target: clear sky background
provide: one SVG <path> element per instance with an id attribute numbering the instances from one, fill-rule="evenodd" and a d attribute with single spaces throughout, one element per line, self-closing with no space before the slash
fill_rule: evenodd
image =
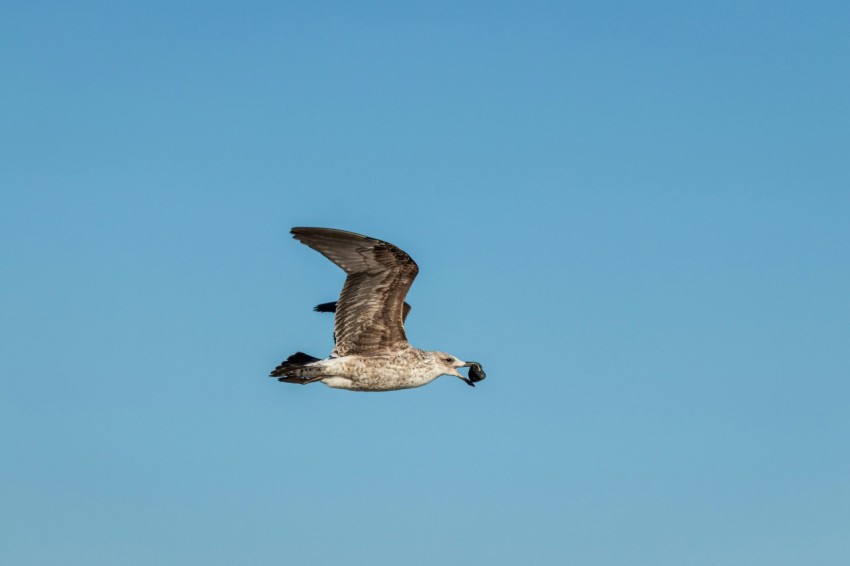
<path id="1" fill-rule="evenodd" d="M 850 552 L 850 9 L 846 2 L 729 2 L 310 2 L 74 2 L 3 2 L 0 23 L 0 266 L 0 560 L 3 564 L 126 565 L 339 564 L 845 565 Z M 489 378 L 474 389 L 449 376 L 416 390 L 371 394 L 278 384 L 267 372 L 295 350 L 326 356 L 332 345 L 332 318 L 310 312 L 314 304 L 335 299 L 345 275 L 287 234 L 296 225 L 339 227 L 387 240 L 410 252 L 422 270 L 409 296 L 408 336 L 415 345 L 483 362 Z"/>

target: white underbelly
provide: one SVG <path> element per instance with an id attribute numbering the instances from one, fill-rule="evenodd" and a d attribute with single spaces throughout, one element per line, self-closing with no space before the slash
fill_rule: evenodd
<path id="1" fill-rule="evenodd" d="M 353 384 L 352 380 L 344 377 L 335 376 L 333 377 L 327 377 L 321 380 L 321 382 L 328 386 L 333 388 L 346 389 L 351 389 Z"/>

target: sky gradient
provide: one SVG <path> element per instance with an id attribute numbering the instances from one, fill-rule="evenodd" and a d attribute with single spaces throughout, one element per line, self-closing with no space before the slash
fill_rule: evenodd
<path id="1" fill-rule="evenodd" d="M 435 2 L 427 3 L 147 2 L 133 6 L 104 2 L 5 2 L 0 20 L 0 266 L 0 560 L 3 564 L 124 565 L 330 564 L 747 565 L 844 565 L 850 554 L 850 104 L 850 9 L 846 2 Z M 336 227 L 391 241 L 420 265 L 406 328 L 412 344 L 482 362 L 489 378 L 474 389 L 446 376 L 421 389 L 375 395 L 279 384 L 266 374 L 295 350 L 323 357 L 332 349 L 332 319 L 310 308 L 336 298 L 345 274 L 287 234 L 298 225 Z"/>

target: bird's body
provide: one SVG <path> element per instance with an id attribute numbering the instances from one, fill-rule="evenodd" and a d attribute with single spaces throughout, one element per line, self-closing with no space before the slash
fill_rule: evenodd
<path id="1" fill-rule="evenodd" d="M 418 271 L 418 267 L 406 253 L 391 244 L 349 232 L 325 228 L 292 228 L 293 237 L 320 252 L 344 270 L 347 275 L 339 300 L 316 307 L 319 312 L 335 312 L 335 347 L 329 358 L 321 359 L 297 352 L 270 373 L 281 382 L 305 384 L 320 381 L 330 387 L 358 391 L 387 391 L 418 387 L 429 383 L 441 375 L 452 375 L 474 384 L 457 372 L 457 368 L 473 365 L 447 353 L 421 350 L 409 344 L 404 329 L 404 322 L 411 307 L 403 300 Z"/>
<path id="2" fill-rule="evenodd" d="M 314 378 L 330 387 L 358 391 L 388 391 L 418 387 L 429 383 L 445 372 L 445 366 L 435 362 L 431 353 L 409 346 L 390 354 L 364 355 L 353 355 L 338 357 L 332 357 L 307 364 L 296 370 L 288 373 L 293 377 L 306 382 Z"/>

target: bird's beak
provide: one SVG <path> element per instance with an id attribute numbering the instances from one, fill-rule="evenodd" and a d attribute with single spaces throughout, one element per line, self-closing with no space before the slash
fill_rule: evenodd
<path id="1" fill-rule="evenodd" d="M 453 375 L 462 379 L 466 382 L 466 377 L 465 377 L 456 370 L 458 369 L 452 369 L 452 370 L 449 375 Z M 465 367 L 469 367 L 472 363 L 473 362 L 464 362 L 457 368 Z"/>

